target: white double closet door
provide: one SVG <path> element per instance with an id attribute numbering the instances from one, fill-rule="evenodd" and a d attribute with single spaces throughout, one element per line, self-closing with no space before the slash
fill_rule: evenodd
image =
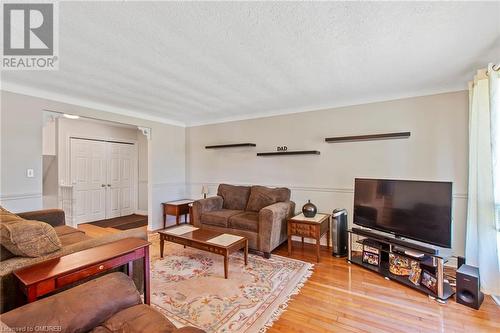
<path id="1" fill-rule="evenodd" d="M 70 150 L 71 159 L 70 163 L 71 177 L 74 190 L 74 214 L 76 224 L 134 214 L 137 200 L 137 183 L 136 179 L 137 171 L 137 152 L 134 144 L 71 138 Z"/>

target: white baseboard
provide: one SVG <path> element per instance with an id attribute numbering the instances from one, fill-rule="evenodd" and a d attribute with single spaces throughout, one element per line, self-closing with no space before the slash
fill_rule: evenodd
<path id="1" fill-rule="evenodd" d="M 137 210 L 136 209 L 135 214 L 140 215 L 148 216 L 146 215 L 148 215 L 148 211 L 144 210 Z"/>

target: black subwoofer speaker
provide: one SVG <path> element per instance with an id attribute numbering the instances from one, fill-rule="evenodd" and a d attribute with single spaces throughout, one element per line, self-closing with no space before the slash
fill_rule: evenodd
<path id="1" fill-rule="evenodd" d="M 484 294 L 480 290 L 479 271 L 477 267 L 470 266 L 466 264 L 462 264 L 459 268 L 456 273 L 456 301 L 459 303 L 475 309 L 479 309 L 484 299 Z"/>

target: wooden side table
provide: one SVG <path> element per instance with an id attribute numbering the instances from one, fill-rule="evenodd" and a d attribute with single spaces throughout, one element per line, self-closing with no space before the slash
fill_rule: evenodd
<path id="1" fill-rule="evenodd" d="M 180 216 L 184 215 L 184 222 L 187 223 L 187 217 L 190 212 L 189 205 L 195 201 L 191 199 L 183 199 L 181 200 L 173 201 L 162 203 L 163 209 L 163 215 L 164 221 L 163 228 L 166 228 L 167 215 L 176 216 L 176 225 L 180 225 Z"/>
<path id="2" fill-rule="evenodd" d="M 287 224 L 288 238 L 288 254 L 292 255 L 292 236 L 298 236 L 302 237 L 302 243 L 305 238 L 312 238 L 316 240 L 316 246 L 317 262 L 320 262 L 320 240 L 323 235 L 327 234 L 327 245 L 330 249 L 330 221 L 331 215 L 327 214 L 317 214 L 312 218 L 307 218 L 302 213 L 289 219 Z"/>
<path id="3" fill-rule="evenodd" d="M 14 275 L 19 282 L 22 290 L 26 296 L 28 302 L 32 302 L 36 300 L 40 297 L 69 285 L 74 284 L 88 277 L 125 265 L 127 265 L 128 276 L 132 276 L 133 260 L 142 259 L 144 266 L 144 303 L 150 304 L 149 263 L 149 247 L 150 243 L 142 239 L 136 238 L 127 238 L 121 240 L 63 256 L 55 258 L 14 271 Z"/>

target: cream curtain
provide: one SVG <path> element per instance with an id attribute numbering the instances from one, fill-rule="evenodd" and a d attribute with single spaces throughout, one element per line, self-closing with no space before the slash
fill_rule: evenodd
<path id="1" fill-rule="evenodd" d="M 492 295 L 500 295 L 500 195 L 500 89 L 499 84 L 500 78 L 499 71 L 491 64 L 487 70 L 480 70 L 469 85 L 469 171 L 466 246 L 466 260 L 468 264 L 479 267 L 481 284 L 481 289 L 484 293 Z"/>

